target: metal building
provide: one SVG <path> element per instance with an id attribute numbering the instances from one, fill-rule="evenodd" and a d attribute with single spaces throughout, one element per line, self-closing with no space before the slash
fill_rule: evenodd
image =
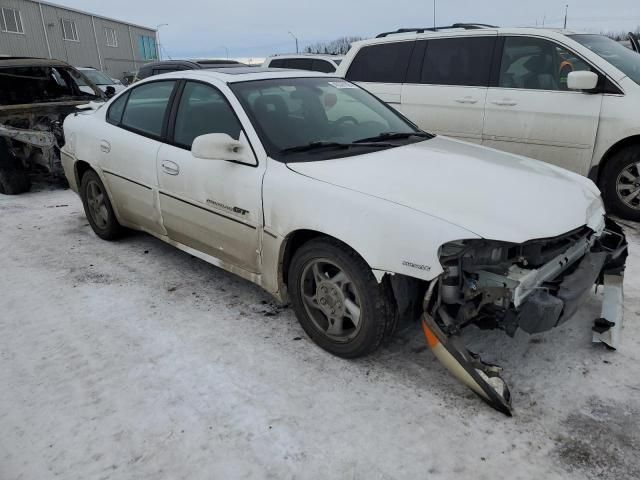
<path id="1" fill-rule="evenodd" d="M 57 5 L 43 1 L 27 0 L 0 0 L 0 56 L 21 56 L 60 59 L 76 66 L 89 66 L 103 71 L 112 77 L 121 79 L 126 72 L 136 70 L 143 64 L 158 59 L 156 35 L 156 29 L 141 26 Z"/>

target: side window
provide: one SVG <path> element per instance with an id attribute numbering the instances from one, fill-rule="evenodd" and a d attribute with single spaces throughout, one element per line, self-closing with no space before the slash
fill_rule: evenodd
<path id="1" fill-rule="evenodd" d="M 457 38 L 428 40 L 421 76 L 421 83 L 439 85 L 482 86 L 487 87 L 489 82 L 495 37 L 469 37 L 465 38 Z"/>
<path id="2" fill-rule="evenodd" d="M 129 94 L 123 94 L 111 104 L 107 113 L 107 121 L 112 124 L 116 125 L 120 124 L 126 103 Z"/>
<path id="3" fill-rule="evenodd" d="M 292 69 L 307 70 L 312 70 L 312 59 L 300 58 L 295 58 L 293 59 L 289 59 L 288 62 L 287 67 Z"/>
<path id="4" fill-rule="evenodd" d="M 310 68 L 314 71 L 326 73 L 331 73 L 335 72 L 335 68 L 332 64 L 327 61 L 318 59 L 314 59 L 312 64 L 312 68 Z"/>
<path id="5" fill-rule="evenodd" d="M 270 68 L 285 68 L 285 60 L 283 59 L 272 59 L 269 65 Z"/>
<path id="6" fill-rule="evenodd" d="M 188 82 L 185 87 L 180 102 L 176 118 L 174 134 L 174 142 L 179 145 L 190 148 L 195 138 L 201 135 L 212 133 L 226 133 L 238 141 L 242 127 L 233 110 L 221 92 L 210 86 L 193 82 Z"/>
<path id="7" fill-rule="evenodd" d="M 406 42 L 388 43 L 363 47 L 356 55 L 352 62 L 346 75 L 346 79 L 353 81 L 388 83 L 403 83 L 404 81 L 414 43 L 413 41 Z"/>
<path id="8" fill-rule="evenodd" d="M 563 47 L 544 39 L 528 37 L 507 37 L 505 41 L 498 84 L 499 87 L 541 90 L 567 90 L 567 78 L 569 73 L 573 71 L 590 71 L 591 67 L 583 60 Z"/>
<path id="9" fill-rule="evenodd" d="M 122 118 L 121 125 L 143 133 L 158 137 L 161 137 L 164 117 L 167 109 L 170 97 L 174 87 L 175 81 L 161 81 L 141 85 L 131 90 Z"/>

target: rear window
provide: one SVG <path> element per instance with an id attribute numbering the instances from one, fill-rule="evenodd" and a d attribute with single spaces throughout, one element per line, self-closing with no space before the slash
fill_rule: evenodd
<path id="1" fill-rule="evenodd" d="M 84 79 L 75 69 L 62 67 L 44 67 L 22 67 L 0 68 L 0 105 L 10 105 L 40 103 L 79 99 L 94 99 L 98 96 L 93 94 L 91 88 L 85 87 L 86 83 Z"/>
<path id="2" fill-rule="evenodd" d="M 480 86 L 487 87 L 489 83 L 491 64 L 495 42 L 495 37 L 472 37 L 468 38 L 457 38 L 428 40 L 420 79 L 420 83 L 439 85 Z"/>
<path id="3" fill-rule="evenodd" d="M 131 90 L 122 118 L 121 125 L 141 133 L 157 137 L 161 137 L 163 122 L 169 101 L 175 82 L 173 81 L 160 81 L 141 85 Z"/>
<path id="4" fill-rule="evenodd" d="M 325 73 L 331 73 L 335 72 L 335 68 L 330 62 L 323 60 L 318 59 L 314 59 L 313 62 L 312 66 L 312 70 L 315 71 Z"/>
<path id="5" fill-rule="evenodd" d="M 287 60 L 287 68 L 293 69 L 306 70 L 312 70 L 312 59 L 306 58 L 292 58 Z"/>
<path id="6" fill-rule="evenodd" d="M 405 78 L 414 42 L 406 42 L 388 43 L 363 47 L 356 55 L 345 77 L 351 81 L 386 83 L 403 83 Z"/>
<path id="7" fill-rule="evenodd" d="M 284 59 L 274 59 L 273 61 L 272 59 L 269 65 L 270 68 L 286 68 L 286 60 Z"/>

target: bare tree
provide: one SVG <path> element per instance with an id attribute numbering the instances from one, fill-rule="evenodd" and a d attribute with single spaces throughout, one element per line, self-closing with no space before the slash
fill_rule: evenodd
<path id="1" fill-rule="evenodd" d="M 603 34 L 617 41 L 626 40 L 628 39 L 628 31 L 626 32 L 613 32 L 609 31 L 607 32 L 603 32 Z M 640 35 L 640 26 L 638 26 L 635 31 L 630 31 L 636 35 Z"/>
<path id="2" fill-rule="evenodd" d="M 363 39 L 363 37 L 353 36 L 345 36 L 329 42 L 320 42 L 309 45 L 304 49 L 305 53 L 322 54 L 337 54 L 342 55 L 347 53 L 350 48 L 352 43 Z"/>

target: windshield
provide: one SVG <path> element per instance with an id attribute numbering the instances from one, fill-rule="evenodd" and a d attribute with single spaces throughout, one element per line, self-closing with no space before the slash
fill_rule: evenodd
<path id="1" fill-rule="evenodd" d="M 73 100 L 93 100 L 99 98 L 91 88 L 87 86 L 82 76 L 77 70 L 65 67 L 33 66 L 20 67 L 0 68 L 0 105 L 11 105 L 40 103 Z"/>
<path id="2" fill-rule="evenodd" d="M 284 78 L 243 82 L 229 85 L 249 116 L 269 156 L 279 161 L 310 161 L 356 155 L 424 140 L 431 136 L 423 132 L 375 97 L 354 84 L 338 78 Z"/>
<path id="3" fill-rule="evenodd" d="M 580 43 L 601 57 L 624 73 L 636 83 L 640 84 L 640 55 L 608 37 L 600 35 L 581 34 L 579 35 L 572 35 L 569 37 Z"/>
<path id="4" fill-rule="evenodd" d="M 102 72 L 95 70 L 82 70 L 81 72 L 92 82 L 97 85 L 110 85 L 114 84 L 113 80 L 106 75 Z"/>

